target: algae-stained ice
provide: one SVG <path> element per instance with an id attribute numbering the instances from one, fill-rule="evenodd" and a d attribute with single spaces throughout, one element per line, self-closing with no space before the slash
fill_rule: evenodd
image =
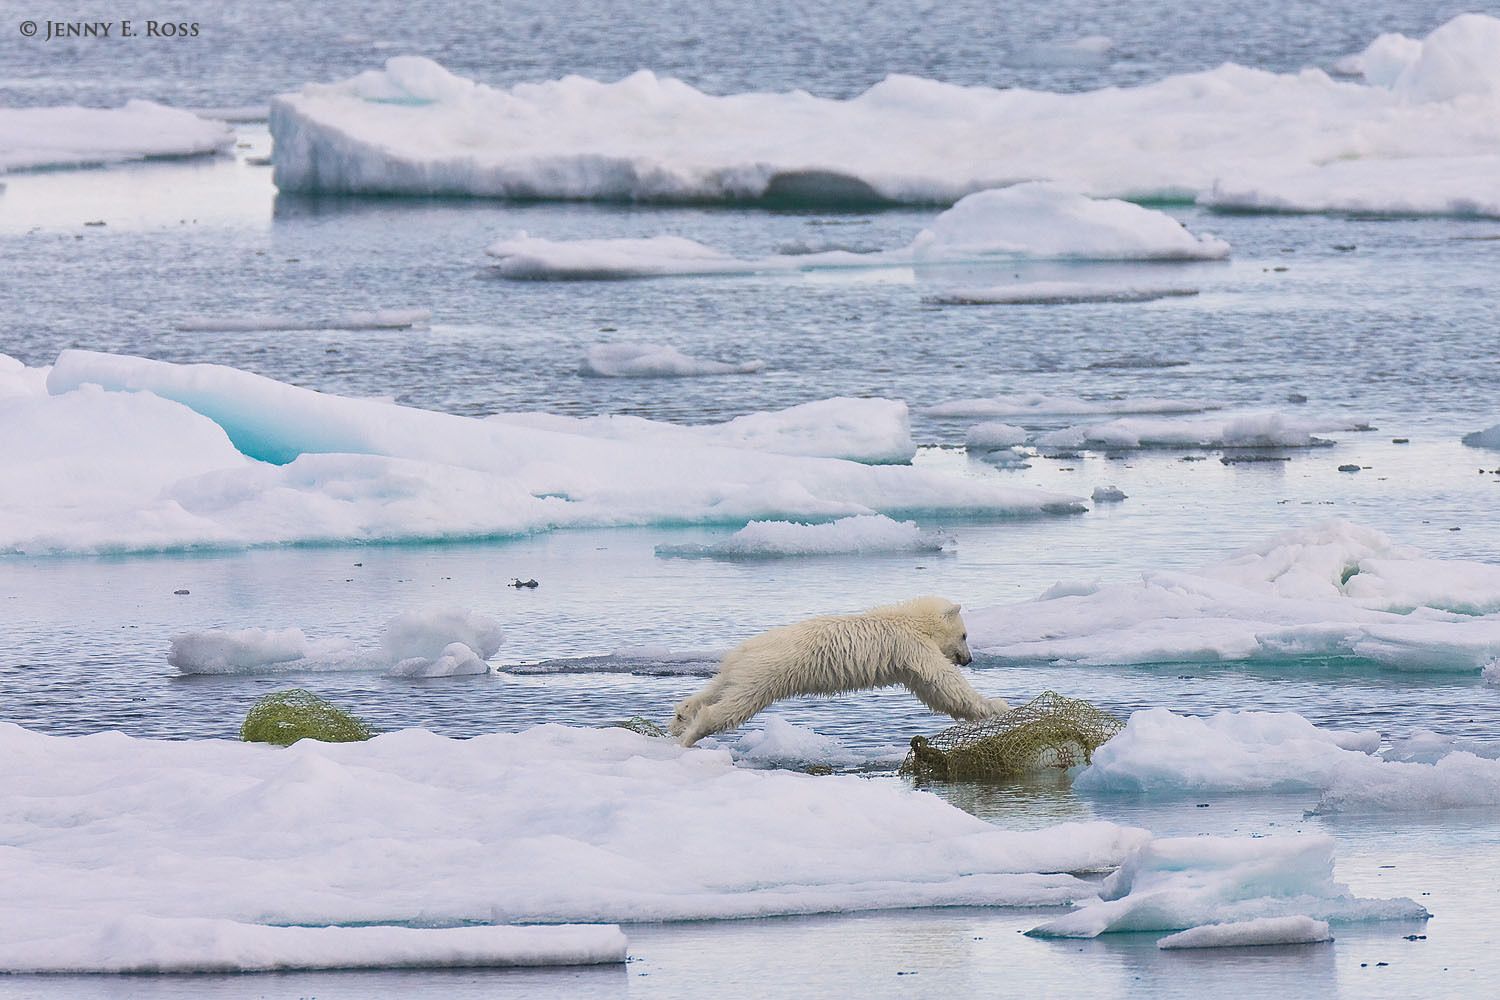
<path id="1" fill-rule="evenodd" d="M 640 2 L 227 5 L 187 0 L 172 10 L 10 10 L 0 30 L 0 922 L 0 998 L 333 996 L 398 997 L 970 996 L 978 992 L 1090 998 L 1485 996 L 1500 973 L 1500 903 L 1484 873 L 1500 868 L 1500 295 L 1500 10 L 1425 0 L 1006 4 Z"/>

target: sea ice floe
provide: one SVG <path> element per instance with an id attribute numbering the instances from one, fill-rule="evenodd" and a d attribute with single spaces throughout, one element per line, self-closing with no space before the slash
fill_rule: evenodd
<path id="1" fill-rule="evenodd" d="M 217 365 L 186 365 L 68 350 L 46 376 L 49 395 L 35 394 L 32 375 L 9 373 L 3 384 L 17 391 L 0 397 L 0 465 L 0 551 L 40 553 L 512 535 L 560 527 L 669 523 L 742 524 L 754 519 L 826 519 L 864 514 L 968 513 L 994 516 L 1079 512 L 1078 498 L 903 465 L 872 466 L 836 459 L 774 454 L 745 447 L 613 440 L 325 394 Z M 762 432 L 790 440 L 794 426 L 770 415 L 741 425 L 749 441 Z"/>
<path id="2" fill-rule="evenodd" d="M 1052 589 L 1035 600 L 986 609 L 965 609 L 972 650 L 1001 661 L 1094 664 L 1298 660 L 1321 657 L 1361 660 L 1398 670 L 1476 672 L 1500 655 L 1500 566 L 1470 561 L 1429 559 L 1373 530 L 1338 520 L 1276 534 L 1260 545 L 1224 561 L 1193 571 L 1153 571 L 1130 583 L 1071 585 Z"/>
<path id="3" fill-rule="evenodd" d="M 1084 398 L 1075 396 L 1031 393 L 959 399 L 926 407 L 924 413 L 934 417 L 988 417 L 1013 419 L 1116 414 L 1168 414 L 1195 413 L 1217 409 L 1219 404 L 1199 400 L 1144 397 L 1128 397 Z"/>
<path id="4" fill-rule="evenodd" d="M 937 552 L 952 548 L 954 539 L 944 532 L 919 527 L 915 521 L 896 521 L 883 515 L 865 515 L 812 524 L 783 521 L 754 521 L 722 540 L 705 544 L 663 544 L 656 547 L 656 554 L 663 557 L 764 558 L 803 556 L 860 555 Z"/>
<path id="5" fill-rule="evenodd" d="M 1323 943 L 1334 940 L 1328 922 L 1301 915 L 1291 915 L 1202 925 L 1169 935 L 1158 941 L 1158 947 L 1165 950 L 1227 947 L 1266 946 Z"/>
<path id="6" fill-rule="evenodd" d="M 404 329 L 426 326 L 432 317 L 430 311 L 419 309 L 396 310 L 380 309 L 323 316 L 308 315 L 262 314 L 216 316 L 210 315 L 196 315 L 183 317 L 174 324 L 176 330 L 188 332 L 227 332 Z"/>
<path id="7" fill-rule="evenodd" d="M 1317 812 L 1426 811 L 1500 805 L 1500 760 L 1474 753 L 1487 748 L 1421 733 L 1377 756 L 1371 734 L 1320 729 L 1297 714 L 1229 710 L 1206 718 L 1178 715 L 1162 708 L 1134 712 L 1125 730 L 1095 751 L 1092 764 L 1077 776 L 1073 787 L 1086 793 L 1126 793 L 1142 795 L 1193 795 L 1271 792 L 1305 792 L 1317 795 Z"/>
<path id="8" fill-rule="evenodd" d="M 579 418 L 543 413 L 501 413 L 487 419 L 513 426 L 665 447 L 684 446 L 709 446 L 746 449 L 779 454 L 837 458 L 874 464 L 910 462 L 917 450 L 911 436 L 908 407 L 903 401 L 874 398 L 835 397 L 772 411 L 757 412 L 718 423 L 703 425 L 681 425 L 626 415 L 609 415 Z"/>
<path id="9" fill-rule="evenodd" d="M 934 267 L 1017 258 L 1080 262 L 1131 261 L 1146 262 L 1219 260 L 1229 255 L 1230 245 L 1212 236 L 1195 236 L 1168 214 L 1120 200 L 1090 198 L 1059 184 L 1035 182 L 970 194 L 939 215 L 906 246 L 866 252 L 834 250 L 737 257 L 678 236 L 554 241 L 520 234 L 493 243 L 486 252 L 498 260 L 493 269 L 503 277 L 527 280 L 588 280 L 697 275 L 754 274 L 855 268 Z M 1133 274 L 1107 281 L 1081 274 L 1077 280 L 1021 283 L 972 292 L 934 293 L 934 301 L 959 301 L 951 296 L 975 296 L 988 302 L 1131 301 L 1197 292 L 1156 275 Z"/>
<path id="10" fill-rule="evenodd" d="M 1462 443 L 1467 446 L 1472 447 L 1494 449 L 1500 449 L 1500 423 L 1481 430 L 1463 436 Z"/>
<path id="11" fill-rule="evenodd" d="M 1456 18 L 1392 56 L 1365 59 L 1366 81 L 1335 80 L 1316 68 L 1280 74 L 1231 64 L 1134 87 L 1063 93 L 963 86 L 893 75 L 850 100 L 824 99 L 802 91 L 714 96 L 643 70 L 611 84 L 576 76 L 500 89 L 458 77 L 427 59 L 406 55 L 339 83 L 309 85 L 274 100 L 271 117 L 276 184 L 285 191 L 656 201 L 753 200 L 841 203 L 951 203 L 970 193 L 1031 180 L 1059 181 L 1093 196 L 1192 199 L 1227 178 L 1293 174 L 1341 161 L 1494 156 L 1500 136 L 1494 51 L 1500 20 L 1475 14 Z M 1492 171 L 1473 161 L 1470 179 L 1446 183 L 1449 199 L 1493 186 Z"/>
<path id="12" fill-rule="evenodd" d="M 1033 928 L 1028 934 L 1044 937 L 1089 938 L 1112 932 L 1181 930 L 1211 924 L 1299 916 L 1325 921 L 1416 920 L 1430 916 L 1424 907 L 1407 898 L 1369 899 L 1354 896 L 1346 886 L 1333 880 L 1334 839 L 1322 834 L 1257 838 L 1208 836 L 1154 839 L 1141 847 L 1104 881 L 1098 901 L 1087 901 L 1072 912 Z"/>
<path id="13" fill-rule="evenodd" d="M 756 373 L 765 369 L 765 362 L 757 359 L 740 362 L 725 362 L 689 356 L 670 346 L 655 344 L 612 343 L 595 345 L 587 351 L 579 367 L 580 374 L 598 377 L 652 378 L 663 377 L 687 377 Z"/>
<path id="14" fill-rule="evenodd" d="M 1317 437 L 1316 433 L 1369 430 L 1367 422 L 1345 418 L 1293 416 L 1275 411 L 1266 411 L 1190 418 L 1128 417 L 1097 424 L 1079 425 L 1045 433 L 1037 437 L 1036 444 L 1043 447 L 1131 449 L 1148 447 L 1265 448 L 1300 448 L 1332 445 L 1332 441 Z"/>
<path id="15" fill-rule="evenodd" d="M 1093 885 L 1064 873 L 1114 866 L 1149 838 L 1145 831 L 1104 822 L 1070 823 L 1030 832 L 1007 832 L 898 782 L 736 767 L 725 751 L 692 750 L 620 729 L 576 729 L 553 725 L 459 741 L 411 729 L 348 745 L 303 741 L 287 749 L 228 741 L 143 741 L 116 732 L 57 738 L 0 723 L 0 881 L 0 961 L 7 970 L 210 969 L 322 965 L 430 964 L 472 948 L 498 959 L 527 951 L 558 960 L 618 960 L 623 942 L 606 928 L 525 939 L 458 925 L 685 920 L 930 906 L 1056 905 L 1094 896 Z M 297 926 L 301 932 L 275 936 L 263 927 Z M 311 930 L 333 926 L 352 933 L 316 935 Z"/>
<path id="16" fill-rule="evenodd" d="M 18 108 L 0 108 L 0 172 L 48 167 L 74 167 L 148 158 L 218 153 L 232 147 L 235 133 L 222 121 L 206 120 L 189 112 L 142 100 L 132 100 L 119 108 L 107 109 L 70 106 Z"/>
<path id="17" fill-rule="evenodd" d="M 486 661 L 497 653 L 504 639 L 498 623 L 492 619 L 465 609 L 428 609 L 400 614 L 386 625 L 378 649 L 366 649 L 347 639 L 308 639 L 301 629 L 217 629 L 193 631 L 172 638 L 167 660 L 183 674 L 220 674 L 381 670 L 397 676 L 446 676 L 487 673 Z"/>

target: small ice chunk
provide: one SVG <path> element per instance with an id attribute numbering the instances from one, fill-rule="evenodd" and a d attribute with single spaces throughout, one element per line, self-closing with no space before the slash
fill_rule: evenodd
<path id="1" fill-rule="evenodd" d="M 1268 917 L 1235 922 L 1209 924 L 1187 929 L 1160 939 L 1157 946 L 1162 949 L 1182 949 L 1305 944 L 1329 942 L 1333 940 L 1328 922 L 1303 915 Z"/>
<path id="2" fill-rule="evenodd" d="M 973 425 L 967 432 L 965 440 L 966 447 L 971 450 L 1006 448 L 1024 444 L 1027 439 L 1027 431 L 1023 428 L 1012 424 L 996 421 Z"/>
<path id="3" fill-rule="evenodd" d="M 1470 447 L 1493 449 L 1500 449 L 1500 424 L 1496 424 L 1485 429 L 1465 435 L 1462 439 L 1463 444 Z"/>
<path id="4" fill-rule="evenodd" d="M 1041 435 L 1036 442 L 1042 447 L 1065 448 L 1088 447 L 1122 449 L 1157 447 L 1234 448 L 1303 448 L 1327 446 L 1334 442 L 1315 436 L 1315 432 L 1366 430 L 1369 425 L 1365 421 L 1334 417 L 1296 417 L 1274 411 L 1267 411 L 1188 419 L 1171 419 L 1140 417 L 1122 418 L 1099 424 L 1073 426 Z"/>
<path id="5" fill-rule="evenodd" d="M 185 633 L 171 639 L 167 662 L 184 674 L 227 674 L 250 673 L 278 669 L 312 670 L 358 668 L 359 661 L 354 644 L 338 640 L 310 641 L 298 627 L 275 630 L 248 628 L 236 630 L 210 630 Z"/>
<path id="6" fill-rule="evenodd" d="M 736 759 L 759 767 L 802 768 L 812 765 L 832 767 L 851 767 L 879 760 L 899 762 L 906 752 L 898 748 L 888 748 L 882 753 L 856 753 L 838 740 L 794 724 L 780 717 L 770 716 L 761 728 L 747 732 L 728 747 Z"/>
<path id="7" fill-rule="evenodd" d="M 496 655 L 503 642 L 503 633 L 496 620 L 469 610 L 444 608 L 404 613 L 389 622 L 381 641 L 382 647 L 390 660 L 400 665 L 414 660 L 437 661 L 455 656 L 454 645 L 463 646 L 481 661 Z M 415 667 L 407 666 L 401 672 L 408 673 Z"/>
<path id="8" fill-rule="evenodd" d="M 1091 498 L 1094 503 L 1109 503 L 1120 502 L 1127 499 L 1127 495 L 1115 485 L 1098 486 L 1092 491 Z"/>
<path id="9" fill-rule="evenodd" d="M 725 362 L 692 357 L 668 345 L 635 343 L 597 344 L 588 350 L 579 367 L 580 374 L 589 376 L 645 378 L 656 377 L 684 377 L 756 373 L 765 369 L 765 362 L 757 359 L 741 362 Z"/>

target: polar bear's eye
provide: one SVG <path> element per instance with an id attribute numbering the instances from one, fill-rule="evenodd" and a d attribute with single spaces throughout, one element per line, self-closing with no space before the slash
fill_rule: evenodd
<path id="1" fill-rule="evenodd" d="M 966 632 L 961 635 L 961 641 L 966 641 L 967 639 L 967 634 Z"/>

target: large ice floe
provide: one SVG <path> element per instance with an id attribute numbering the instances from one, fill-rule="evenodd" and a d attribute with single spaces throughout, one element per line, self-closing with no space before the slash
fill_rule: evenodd
<path id="1" fill-rule="evenodd" d="M 752 443 L 763 433 L 786 446 L 798 438 L 797 423 L 773 415 L 741 425 L 740 447 L 685 439 L 635 441 L 516 425 L 316 392 L 217 365 L 182 365 L 82 351 L 66 351 L 45 376 L 24 368 L 0 369 L 0 521 L 0 552 L 75 552 L 513 535 L 559 527 L 682 523 L 743 525 L 752 519 L 826 519 L 865 514 L 959 513 L 1003 517 L 1082 511 L 1081 499 L 904 465 L 872 466 L 845 460 L 755 451 Z"/>
<path id="2" fill-rule="evenodd" d="M 207 120 L 192 113 L 143 100 L 132 100 L 120 108 L 106 109 L 71 106 L 23 108 L 0 108 L 0 172 L 34 168 L 83 166 L 159 157 L 174 157 L 221 152 L 233 146 L 234 132 L 222 121 Z"/>
<path id="3" fill-rule="evenodd" d="M 1104 933 L 1178 930 L 1269 918 L 1303 917 L 1321 921 L 1344 922 L 1393 919 L 1418 920 L 1429 916 L 1425 908 L 1408 898 L 1370 899 L 1357 897 L 1333 878 L 1334 838 L 1320 835 L 1242 838 L 1208 836 L 1154 839 L 1141 847 L 1103 882 L 1099 900 L 1087 902 L 1074 911 L 1029 930 L 1033 936 L 1087 938 Z"/>
<path id="4" fill-rule="evenodd" d="M 1224 561 L 1192 571 L 1152 571 L 1129 583 L 1061 583 L 1035 600 L 965 612 L 972 650 L 1001 661 L 1095 664 L 1343 659 L 1403 670 L 1476 673 L 1500 655 L 1500 566 L 1470 561 L 1429 559 L 1375 531 L 1340 520 L 1279 533 L 1260 545 Z"/>
<path id="5" fill-rule="evenodd" d="M 915 455 L 907 405 L 902 401 L 877 398 L 836 397 L 773 411 L 753 413 L 716 424 L 686 426 L 626 415 L 610 415 L 582 418 L 534 412 L 502 413 L 486 419 L 509 426 L 666 447 L 685 446 L 711 446 L 746 449 L 780 454 L 838 458 L 874 464 L 909 462 Z"/>
<path id="6" fill-rule="evenodd" d="M 643 238 L 551 240 L 520 233 L 492 244 L 486 252 L 497 260 L 492 270 L 503 277 L 525 280 L 590 280 L 692 275 L 753 274 L 855 268 L 927 267 L 1018 258 L 1086 262 L 1119 261 L 1153 262 L 1218 260 L 1229 256 L 1230 245 L 1212 236 L 1195 236 L 1168 214 L 1116 199 L 1094 199 L 1059 184 L 1036 182 L 970 194 L 939 215 L 906 246 L 863 252 L 840 250 L 737 257 L 684 238 L 666 235 Z M 1037 282 L 957 293 L 985 301 L 1129 301 L 1195 293 L 1196 289 L 1133 272 L 1123 278 Z"/>
<path id="7" fill-rule="evenodd" d="M 1500 19 L 1470 13 L 1366 61 L 1363 80 L 1336 80 L 1317 68 L 1281 74 L 1229 64 L 1136 87 L 1060 93 L 961 86 L 893 75 L 851 100 L 824 99 L 801 91 L 714 96 L 644 70 L 612 84 L 578 77 L 498 88 L 455 76 L 430 60 L 406 55 L 339 83 L 310 85 L 274 100 L 271 116 L 276 184 L 288 191 L 618 200 L 951 203 L 970 193 L 1031 180 L 1059 181 L 1093 196 L 1184 199 L 1251 189 L 1259 202 L 1341 160 L 1381 164 L 1322 185 L 1329 193 L 1375 206 L 1390 188 L 1385 165 L 1416 157 L 1443 161 L 1446 174 L 1437 197 L 1402 190 L 1403 210 L 1486 211 L 1495 173 L 1485 159 L 1500 154 L 1500 63 L 1495 60 Z"/>
<path id="8" fill-rule="evenodd" d="M 309 639 L 299 628 L 269 629 L 254 628 L 200 630 L 179 635 L 172 638 L 167 661 L 184 674 L 230 674 L 276 672 L 382 670 L 394 676 L 429 677 L 480 674 L 489 671 L 486 661 L 497 653 L 504 639 L 497 621 L 464 609 L 431 609 L 404 613 L 388 622 L 377 649 L 366 649 L 347 639 Z"/>
<path id="9" fill-rule="evenodd" d="M 953 546 L 953 537 L 943 532 L 919 527 L 915 521 L 896 521 L 882 515 L 865 515 L 812 524 L 781 521 L 754 521 L 725 539 L 707 544 L 663 544 L 656 547 L 656 555 L 667 557 L 700 557 L 752 559 L 797 556 L 854 555 L 937 552 Z"/>
<path id="10" fill-rule="evenodd" d="M 1125 730 L 1095 751 L 1092 764 L 1075 778 L 1074 789 L 1089 793 L 1124 793 L 1162 796 L 1274 792 L 1316 794 L 1318 812 L 1426 811 L 1475 807 L 1500 808 L 1500 760 L 1493 759 L 1493 751 L 1422 732 L 1381 754 L 1374 753 L 1380 734 L 1322 729 L 1297 714 L 1229 710 L 1206 718 L 1179 715 L 1162 708 L 1134 712 Z"/>
<path id="11" fill-rule="evenodd" d="M 1150 837 L 1145 831 L 1104 822 L 1071 823 L 1031 832 L 1007 832 L 899 783 L 737 768 L 726 751 L 693 750 L 619 729 L 573 729 L 554 725 L 460 741 L 412 729 L 349 745 L 303 741 L 288 749 L 228 741 L 153 741 L 113 733 L 57 738 L 0 723 L 0 967 L 7 971 L 165 971 L 464 964 L 534 964 L 621 960 L 625 948 L 616 922 L 746 917 L 929 906 L 1038 906 L 1093 898 L 1095 886 L 1066 873 L 1115 866 Z M 591 923 L 536 930 L 505 925 Z"/>

